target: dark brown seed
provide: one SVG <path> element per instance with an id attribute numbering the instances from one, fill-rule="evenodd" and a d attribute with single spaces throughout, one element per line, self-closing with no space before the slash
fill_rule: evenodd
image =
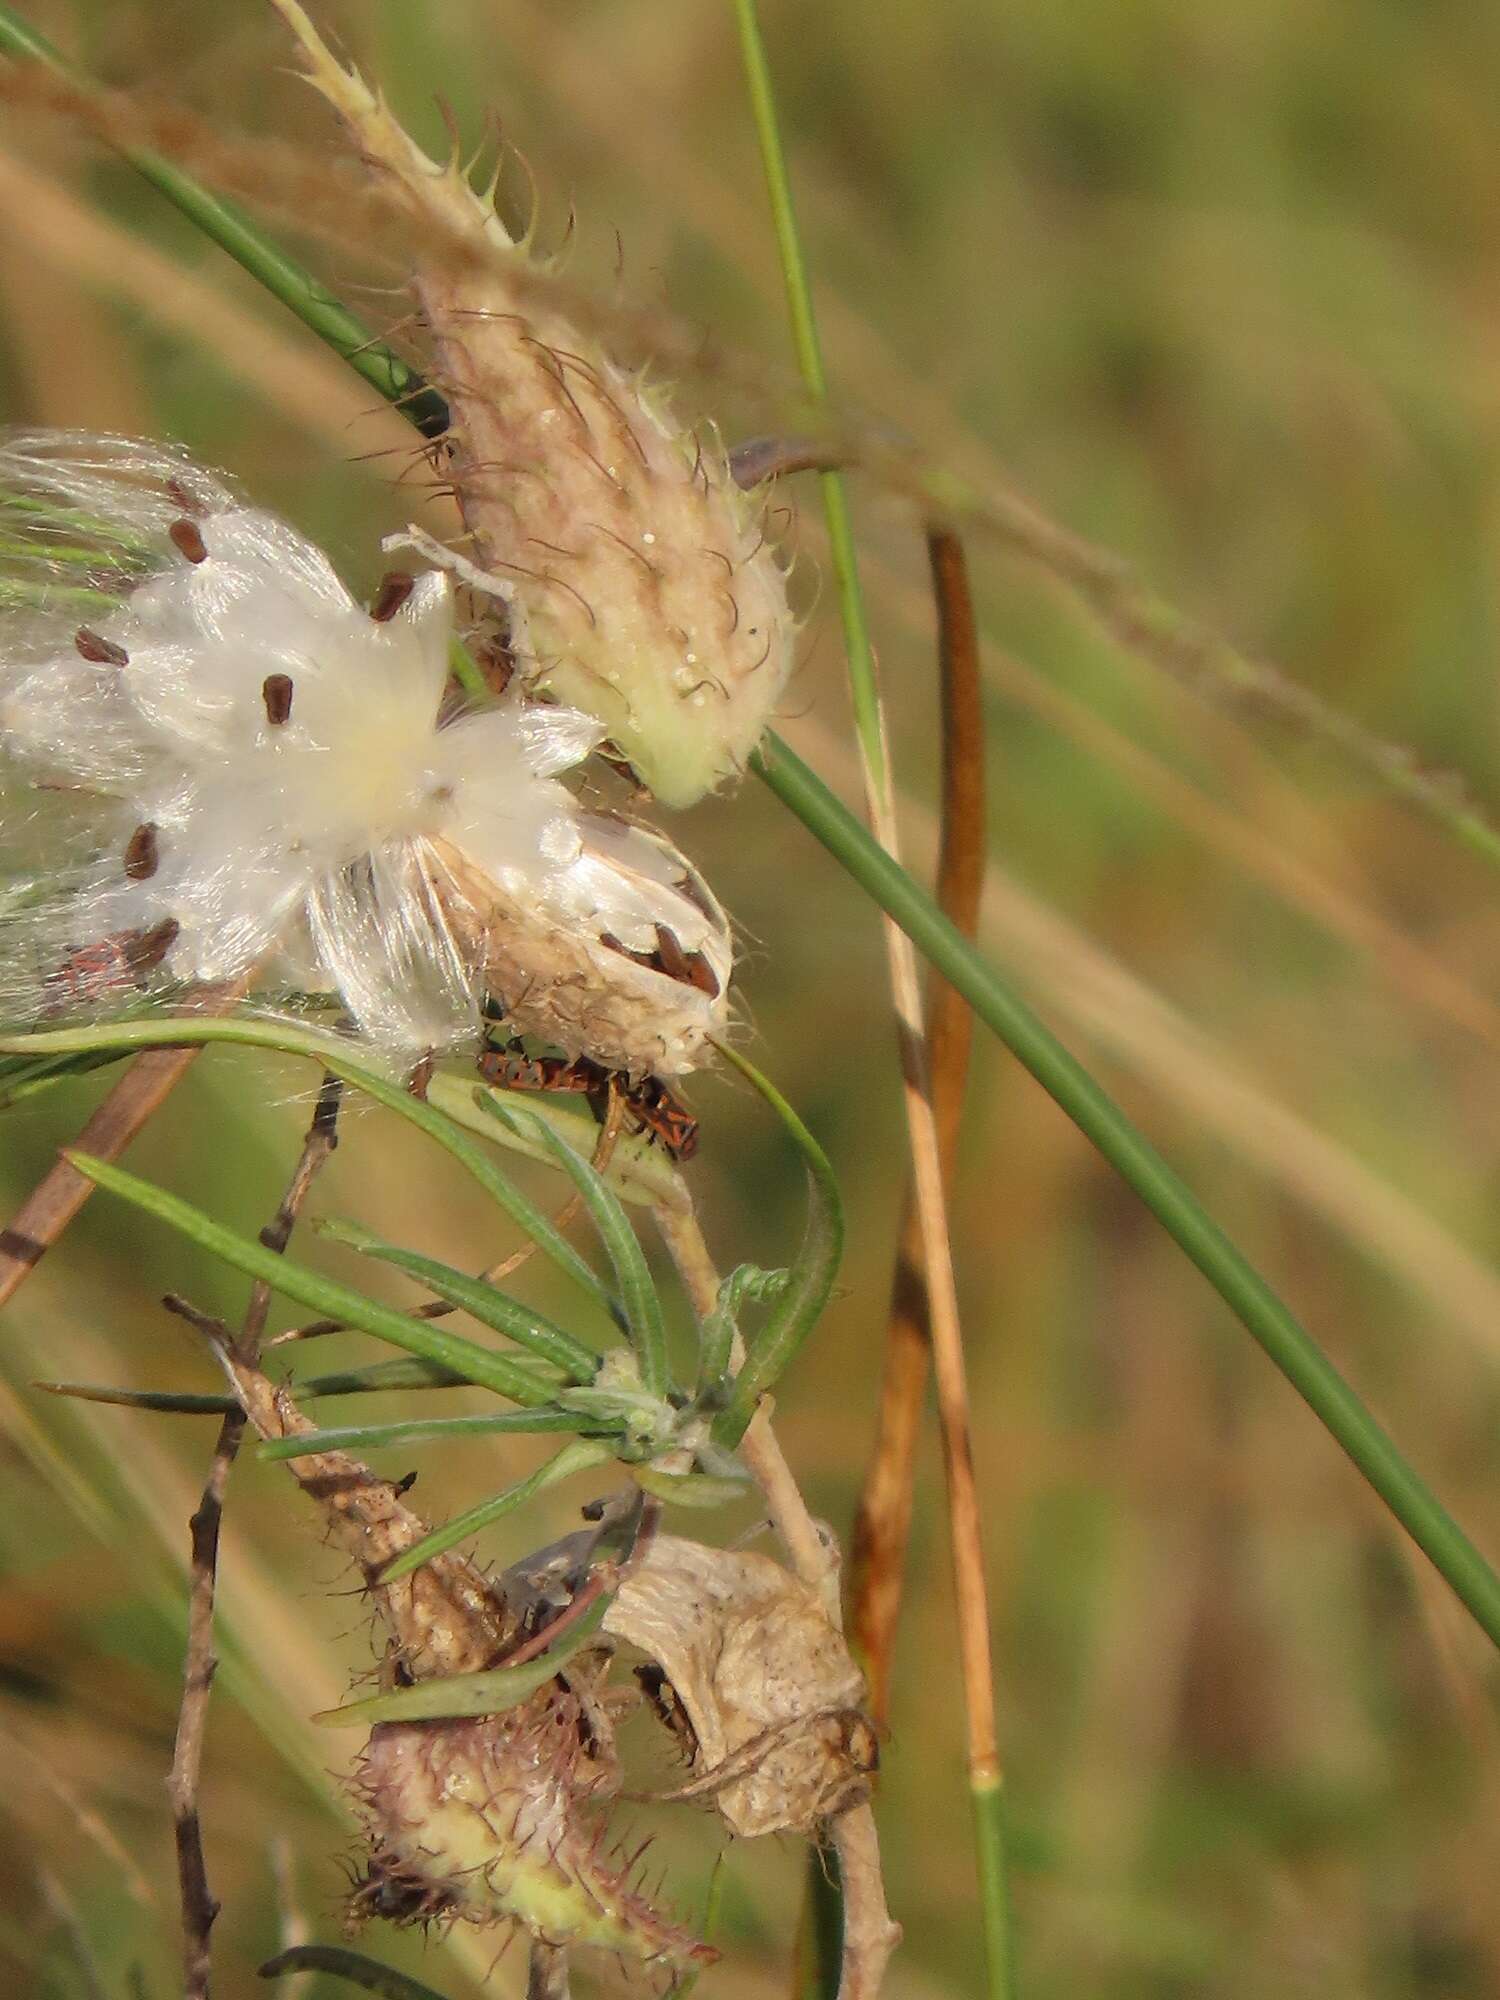
<path id="1" fill-rule="evenodd" d="M 700 952 L 686 953 L 676 935 L 669 927 L 658 924 L 656 928 L 657 948 L 655 956 L 658 967 L 667 977 L 704 993 L 710 998 L 716 998 L 720 990 L 720 983 L 705 955 Z"/>
<path id="2" fill-rule="evenodd" d="M 661 970 L 656 954 L 652 952 L 642 952 L 631 949 L 612 933 L 606 932 L 600 935 L 599 941 L 602 946 L 636 963 L 654 970 Z"/>
<path id="3" fill-rule="evenodd" d="M 147 930 L 133 934 L 125 940 L 124 949 L 127 962 L 135 973 L 140 974 L 158 967 L 170 951 L 180 932 L 179 921 L 169 917 Z"/>
<path id="4" fill-rule="evenodd" d="M 132 881 L 144 881 L 155 875 L 160 860 L 156 824 L 148 822 L 137 826 L 131 835 L 125 849 L 124 868 L 127 878 Z"/>
<path id="5" fill-rule="evenodd" d="M 262 686 L 262 694 L 268 723 L 274 726 L 284 725 L 291 716 L 294 691 L 294 683 L 288 675 L 277 673 L 266 677 Z"/>
<path id="6" fill-rule="evenodd" d="M 415 586 L 415 578 L 408 572 L 394 570 L 387 573 L 382 580 L 370 609 L 370 616 L 375 623 L 389 622 L 407 601 Z"/>
<path id="7" fill-rule="evenodd" d="M 686 956 L 676 935 L 669 927 L 658 923 L 655 928 L 657 943 L 656 957 L 661 971 L 668 977 L 681 983 L 689 983 Z"/>
<path id="8" fill-rule="evenodd" d="M 207 559 L 207 550 L 201 533 L 196 523 L 184 516 L 171 523 L 168 529 L 169 538 L 182 556 L 190 563 L 200 564 Z"/>
<path id="9" fill-rule="evenodd" d="M 687 954 L 685 962 L 687 983 L 711 999 L 717 998 L 721 990 L 721 984 L 706 955 L 700 952 Z"/>
<path id="10" fill-rule="evenodd" d="M 85 626 L 80 626 L 75 635 L 75 645 L 80 655 L 90 662 L 108 664 L 122 667 L 129 664 L 127 652 L 121 647 Z"/>

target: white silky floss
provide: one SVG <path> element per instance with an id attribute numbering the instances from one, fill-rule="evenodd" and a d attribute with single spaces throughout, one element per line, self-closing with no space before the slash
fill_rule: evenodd
<path id="1" fill-rule="evenodd" d="M 575 710 L 510 699 L 450 716 L 443 713 L 454 614 L 448 576 L 423 574 L 390 615 L 374 617 L 351 598 L 320 551 L 275 515 L 241 505 L 227 487 L 170 447 L 78 432 L 0 433 L 0 518 L 9 554 L 0 560 L 0 741 L 8 767 L 7 844 L 42 852 L 0 897 L 0 975 L 6 1012 L 86 1012 L 132 999 L 139 985 L 278 979 L 338 996 L 365 1036 L 393 1059 L 472 1040 L 487 1001 L 519 1032 L 634 1075 L 676 1076 L 707 1059 L 707 1037 L 724 1031 L 732 953 L 727 918 L 684 856 L 652 831 L 583 810 L 558 778 L 597 747 L 603 728 Z"/>

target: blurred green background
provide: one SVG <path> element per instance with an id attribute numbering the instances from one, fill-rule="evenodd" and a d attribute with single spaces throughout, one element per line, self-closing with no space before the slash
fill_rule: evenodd
<path id="1" fill-rule="evenodd" d="M 1500 543 L 1500 12 L 1436 0 L 1101 0 L 795 5 L 764 5 L 835 383 L 982 484 L 1008 477 L 1218 626 L 1435 766 L 1498 798 L 1495 666 Z M 981 1046 L 954 1213 L 993 1587 L 1025 1990 L 1034 1996 L 1458 1999 L 1500 1991 L 1500 1751 L 1489 1650 L 1215 1299 L 1026 1077 Z M 1308 745 L 1201 703 L 1101 642 L 1040 578 L 976 544 L 993 755 L 988 943 L 1304 1316 L 1482 1545 L 1500 1551 L 1500 1275 L 1494 1267 L 1500 1037 L 1494 876 Z M 211 1442 L 205 1425 L 60 1406 L 28 1386 L 37 1375 L 209 1387 L 208 1364 L 153 1302 L 168 1285 L 232 1312 L 242 1287 L 101 1199 L 23 1293 L 0 1339 L 0 1980 L 28 1995 L 170 1994 L 176 1981 L 174 1879 L 163 1783 L 174 1720 L 186 1520 Z M 130 175 L 60 121 L 16 101 L 0 129 L 0 419 L 171 434 L 297 520 L 365 588 L 414 499 L 393 487 L 401 425 Z M 332 0 L 316 7 L 434 149 L 439 92 L 470 134 L 492 110 L 532 166 L 551 233 L 578 204 L 572 276 L 611 291 L 619 236 L 626 297 L 667 305 L 780 380 L 787 362 L 780 295 L 728 7 L 715 0 Z M 847 1533 L 869 1442 L 903 1161 L 897 1073 L 877 922 L 807 836 L 753 785 L 674 824 L 741 925 L 751 1046 L 822 1136 L 843 1179 L 853 1229 L 841 1296 L 779 1402 L 784 1441 L 816 1507 Z M 289 1921 L 333 1936 L 343 1835 L 322 1800 L 333 1747 L 303 1723 L 368 1657 L 359 1611 L 281 1471 L 246 1460 L 235 1475 L 224 1572 L 229 1643 L 204 1795 L 223 1993 L 245 1993 Z M 980 1988 L 939 1464 L 928 1447 L 880 1813 L 904 1947 L 889 1990 L 914 2000 Z M 336 211 L 338 143 L 259 0 L 24 0 L 23 11 L 105 79 L 193 109 L 245 168 L 269 137 L 288 142 Z M 212 1054 L 131 1160 L 249 1230 L 270 1211 L 305 1120 L 305 1074 Z M 858 513 L 915 857 L 929 857 L 935 748 L 931 633 L 920 539 L 903 501 L 864 489 Z M 461 1264 L 503 1248 L 471 1188 L 373 1114 L 354 1119 L 318 1202 Z M 692 1091 L 707 1137 L 693 1176 L 720 1259 L 777 1261 L 797 1230 L 800 1194 L 779 1138 L 745 1090 L 711 1077 Z M 723 1963 L 703 1995 L 785 1993 L 801 1858 L 791 1845 L 732 1853 Z M 808 625 L 785 731 L 843 789 L 852 785 L 836 623 L 826 590 Z M 99 1094 L 97 1081 L 55 1090 L 7 1117 L 1 1172 L 14 1203 Z M 399 263 L 327 228 L 309 245 L 287 175 L 269 175 L 264 213 L 335 281 L 399 283 Z M 427 1511 L 465 1504 L 533 1461 L 525 1441 L 413 1459 Z M 487 1962 L 373 1934 L 369 1945 L 460 2000 Z M 663 1834 L 678 1900 L 698 1902 L 716 1835 L 707 1816 Z M 682 392 L 734 437 L 774 419 L 776 397 L 706 383 Z M 493 1543 L 504 1560 L 572 1521 L 572 1493 Z M 796 536 L 815 580 L 823 557 L 809 491 Z M 400 294 L 364 293 L 372 323 L 400 320 Z M 518 1951 L 490 1987 L 520 1990 Z"/>

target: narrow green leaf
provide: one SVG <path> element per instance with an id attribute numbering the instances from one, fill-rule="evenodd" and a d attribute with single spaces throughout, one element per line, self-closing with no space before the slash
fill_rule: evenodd
<path id="1" fill-rule="evenodd" d="M 306 1400 L 387 1391 L 472 1386 L 468 1376 L 426 1360 L 413 1357 L 302 1380 L 294 1385 L 299 1399 Z M 226 1394 L 144 1390 L 60 1381 L 37 1381 L 33 1387 L 59 1396 L 162 1413 L 225 1415 L 239 1407 L 237 1400 Z M 482 1419 L 490 1425 L 503 1420 L 518 1428 L 528 1427 L 515 1412 L 506 1420 Z M 333 1433 L 320 1433 L 326 1440 Z"/>
<path id="2" fill-rule="evenodd" d="M 303 1379 L 293 1386 L 300 1400 L 400 1390 L 459 1387 L 470 1386 L 468 1377 L 457 1370 L 418 1356 L 394 1359 L 351 1370 L 338 1371 Z"/>
<path id="3" fill-rule="evenodd" d="M 791 1273 L 782 1269 L 767 1271 L 746 1263 L 731 1271 L 719 1286 L 716 1303 L 701 1324 L 698 1393 L 700 1400 L 718 1393 L 729 1370 L 734 1339 L 738 1329 L 738 1314 L 747 1301 L 771 1303 L 785 1292 Z"/>
<path id="4" fill-rule="evenodd" d="M 345 1947 L 313 1943 L 292 1946 L 257 1968 L 260 1977 L 268 1980 L 320 1971 L 343 1979 L 379 1996 L 381 2000 L 445 2000 L 438 1992 L 413 1978 Z"/>
<path id="5" fill-rule="evenodd" d="M 523 1364 L 424 1321 L 405 1315 L 221 1225 L 195 1206 L 118 1167 L 81 1153 L 66 1151 L 63 1156 L 85 1177 L 165 1222 L 217 1257 L 313 1310 L 462 1374 L 468 1381 L 524 1405 L 538 1406 L 551 1400 L 553 1385 L 537 1377 Z"/>
<path id="6" fill-rule="evenodd" d="M 411 1686 L 317 1714 L 312 1720 L 330 1727 L 368 1726 L 384 1722 L 496 1715 L 521 1704 L 554 1678 L 561 1667 L 595 1635 L 608 1611 L 612 1596 L 606 1592 L 572 1625 L 555 1646 L 518 1666 L 424 1680 Z"/>
<path id="7" fill-rule="evenodd" d="M 284 1461 L 328 1451 L 354 1451 L 410 1446 L 432 1441 L 456 1442 L 473 1437 L 500 1434 L 541 1434 L 576 1431 L 590 1427 L 588 1419 L 576 1413 L 545 1407 L 514 1412 L 429 1419 L 413 1419 L 384 1424 L 332 1427 L 305 1434 L 266 1440 L 259 1445 L 258 1456 L 268 1461 Z"/>
<path id="8" fill-rule="evenodd" d="M 185 1392 L 153 1391 L 60 1381 L 37 1381 L 31 1386 L 58 1396 L 98 1403 L 165 1413 L 224 1416 L 238 1408 L 238 1402 L 229 1396 Z"/>
<path id="9" fill-rule="evenodd" d="M 771 1311 L 747 1346 L 744 1364 L 735 1376 L 728 1401 L 712 1425 L 715 1442 L 729 1449 L 737 1445 L 755 1412 L 758 1401 L 789 1365 L 828 1302 L 842 1255 L 844 1227 L 837 1182 L 826 1155 L 787 1101 L 740 1052 L 720 1043 L 721 1052 L 748 1079 L 774 1109 L 802 1155 L 808 1172 L 809 1210 L 803 1242 Z"/>
<path id="10" fill-rule="evenodd" d="M 664 1322 L 660 1302 L 641 1246 L 622 1204 L 594 1167 L 530 1111 L 487 1095 L 481 1100 L 489 1114 L 513 1130 L 532 1132 L 575 1183 L 616 1273 L 629 1337 L 637 1358 L 643 1388 L 652 1396 L 665 1396 L 670 1386 Z"/>
<path id="11" fill-rule="evenodd" d="M 592 1380 L 600 1364 L 600 1353 L 547 1318 L 489 1284 L 441 1262 L 388 1244 L 360 1225 L 325 1217 L 315 1225 L 319 1233 L 411 1274 L 439 1298 L 466 1311 L 483 1324 L 503 1334 L 559 1368 L 569 1381 L 581 1384 Z"/>
<path id="12" fill-rule="evenodd" d="M 577 1472 L 610 1462 L 614 1454 L 605 1445 L 582 1440 L 568 1446 L 532 1474 L 442 1525 L 394 1560 L 382 1572 L 380 1581 L 390 1582 L 413 1571 L 437 1555 L 519 1507 L 544 1490 Z"/>
<path id="13" fill-rule="evenodd" d="M 750 1489 L 746 1480 L 728 1478 L 710 1474 L 665 1472 L 649 1465 L 631 1466 L 632 1476 L 646 1493 L 668 1504 L 703 1510 L 713 1509 L 745 1499 Z"/>

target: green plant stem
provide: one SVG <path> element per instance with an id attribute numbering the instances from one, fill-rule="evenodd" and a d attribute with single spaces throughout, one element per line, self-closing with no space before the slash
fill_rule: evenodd
<path id="1" fill-rule="evenodd" d="M 1005 1781 L 998 1772 L 992 1781 L 983 1781 L 971 1773 L 970 1790 L 987 1962 L 991 1969 L 991 1978 L 1008 1991 L 1017 1988 L 1015 1931 L 1011 1916 L 1009 1847 L 1005 1821 Z"/>
<path id="2" fill-rule="evenodd" d="M 807 269 L 802 250 L 772 80 L 754 0 L 733 0 L 753 121 L 755 125 L 785 290 L 794 353 L 812 405 L 820 410 L 828 403 L 828 385 Z M 882 794 L 890 789 L 875 667 L 844 480 L 839 470 L 821 469 L 818 474 L 843 629 L 854 721 L 862 755 Z"/>
<path id="3" fill-rule="evenodd" d="M 115 147 L 128 164 L 236 261 L 389 402 L 397 403 L 423 437 L 439 438 L 449 425 L 444 399 L 295 260 L 285 254 L 234 205 L 218 197 L 157 152 L 128 144 Z M 90 87 L 47 39 L 0 0 L 0 53 L 39 63 L 75 89 L 86 94 Z"/>
<path id="4" fill-rule="evenodd" d="M 1199 1203 L 1187 1186 L 1094 1080 L 903 869 L 893 862 L 810 768 L 780 740 L 769 735 L 751 767 L 907 934 L 1134 1190 L 1245 1326 L 1435 1565 L 1492 1641 L 1500 1646 L 1500 1578 L 1414 1471 L 1311 1337 Z"/>

